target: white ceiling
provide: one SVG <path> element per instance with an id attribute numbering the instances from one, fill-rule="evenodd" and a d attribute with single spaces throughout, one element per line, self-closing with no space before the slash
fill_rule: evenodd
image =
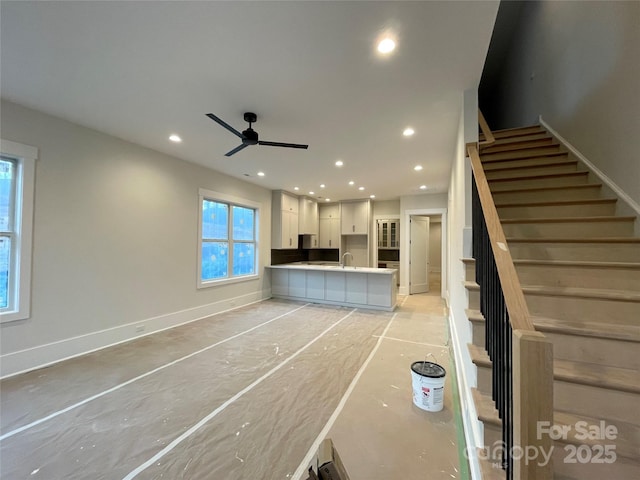
<path id="1" fill-rule="evenodd" d="M 499 1 L 388 2 L 368 1 L 230 2 L 57 2 L 1 1 L 1 93 L 4 98 L 272 189 L 299 190 L 335 200 L 376 195 L 377 200 L 422 193 L 417 187 L 425 183 L 431 192 L 447 192 L 464 90 L 478 87 Z M 256 112 L 259 120 L 253 125 L 262 140 L 310 144 L 308 151 L 255 145 L 227 158 L 223 154 L 240 144 L 239 139 L 204 115 L 212 112 L 240 131 L 246 128 L 242 112 Z M 387 29 L 397 36 L 397 51 L 386 59 L 375 54 L 375 40 Z M 175 145 L 167 140 L 171 133 L 179 134 L 184 142 Z M 401 136 L 406 125 L 417 131 L 411 139 Z M 340 158 L 346 164 L 340 169 L 333 165 Z M 412 169 L 417 163 L 425 167 L 420 173 Z M 260 169 L 266 177 L 255 176 Z"/>

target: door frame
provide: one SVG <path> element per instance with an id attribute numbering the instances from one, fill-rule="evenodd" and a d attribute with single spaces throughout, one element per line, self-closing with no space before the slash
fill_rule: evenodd
<path id="1" fill-rule="evenodd" d="M 442 226 L 441 231 L 441 290 L 440 294 L 442 298 L 446 298 L 446 290 L 448 283 L 448 276 L 449 266 L 447 260 L 448 256 L 447 231 L 447 208 L 426 208 L 424 209 L 407 209 L 402 212 L 401 225 L 401 248 L 400 252 L 401 274 L 399 294 L 405 295 L 409 295 L 409 261 L 410 249 L 409 238 L 410 234 L 409 225 L 409 220 L 412 215 L 427 216 L 441 215 Z"/>

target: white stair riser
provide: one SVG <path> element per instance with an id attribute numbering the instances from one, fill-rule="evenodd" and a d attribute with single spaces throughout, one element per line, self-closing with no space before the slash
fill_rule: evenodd
<path id="1" fill-rule="evenodd" d="M 543 243 L 509 242 L 509 248 L 512 258 L 556 260 L 601 261 L 640 262 L 640 244 L 636 243 L 617 243 L 605 244 L 599 243 L 595 244 L 583 243 Z"/>
<path id="2" fill-rule="evenodd" d="M 523 190 L 500 192 L 494 191 L 493 194 L 495 204 L 507 203 L 540 202 L 555 201 L 592 199 L 599 198 L 601 194 L 601 188 L 597 185 L 578 188 L 564 188 L 548 190 L 535 190 L 531 191 Z"/>
<path id="3" fill-rule="evenodd" d="M 555 163 L 557 164 L 542 166 L 534 166 L 523 168 L 511 168 L 492 171 L 486 171 L 486 178 L 489 180 L 510 178 L 527 176 L 532 175 L 540 175 L 562 173 L 568 173 L 577 171 L 577 165 L 574 163 Z"/>
<path id="4" fill-rule="evenodd" d="M 503 223 L 502 227 L 506 237 L 551 238 L 576 237 L 574 238 L 599 237 L 622 237 L 633 236 L 633 222 L 622 219 L 611 220 L 606 222 L 598 221 L 558 222 L 530 223 Z"/>
<path id="5" fill-rule="evenodd" d="M 506 190 L 536 188 L 555 187 L 577 185 L 582 185 L 587 183 L 588 179 L 588 174 L 581 174 L 579 175 L 563 176 L 565 175 L 540 178 L 527 178 L 519 180 L 497 180 L 489 181 L 489 185 L 492 192 L 497 192 Z"/>

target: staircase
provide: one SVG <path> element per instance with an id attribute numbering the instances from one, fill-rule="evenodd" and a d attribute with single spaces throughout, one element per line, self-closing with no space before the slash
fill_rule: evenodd
<path id="1" fill-rule="evenodd" d="M 618 214 L 618 199 L 603 192 L 605 188 L 550 135 L 538 126 L 493 132 L 496 141 L 481 150 L 481 160 L 535 328 L 552 341 L 554 360 L 554 432 L 566 431 L 555 441 L 552 458 L 555 479 L 640 479 L 640 237 L 634 235 L 637 217 Z M 473 328 L 473 344 L 469 345 L 471 357 L 477 368 L 478 385 L 473 394 L 479 418 L 484 424 L 485 447 L 501 441 L 501 423 L 491 397 L 491 362 L 485 350 L 484 318 L 479 310 L 479 287 L 475 282 L 475 260 L 465 259 L 469 307 L 467 314 Z M 504 478 L 504 471 L 486 467 L 486 478 Z"/>

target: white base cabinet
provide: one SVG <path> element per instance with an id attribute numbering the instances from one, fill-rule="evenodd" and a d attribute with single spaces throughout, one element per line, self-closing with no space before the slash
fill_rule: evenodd
<path id="1" fill-rule="evenodd" d="M 274 297 L 338 305 L 391 311 L 395 309 L 397 298 L 397 290 L 396 271 L 391 269 L 357 268 L 341 268 L 313 265 L 290 264 L 273 266 L 269 267 L 271 273 L 272 295 Z"/>

